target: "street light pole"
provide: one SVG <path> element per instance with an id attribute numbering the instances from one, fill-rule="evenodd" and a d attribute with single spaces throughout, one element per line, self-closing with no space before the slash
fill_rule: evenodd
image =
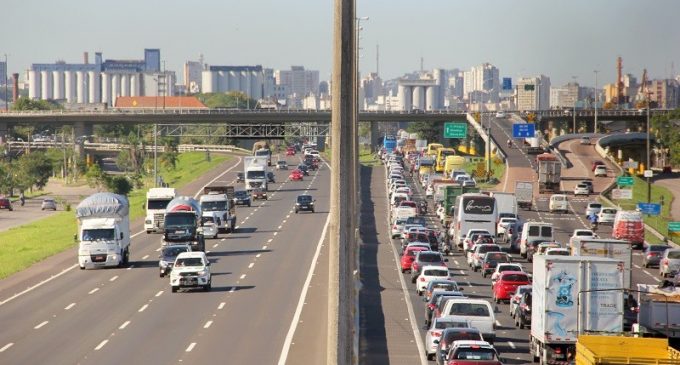
<path id="1" fill-rule="evenodd" d="M 647 154 L 646 169 L 651 171 L 650 160 L 650 100 L 649 93 L 647 93 L 647 101 L 646 129 L 647 133 L 646 144 L 646 152 Z M 646 176 L 647 188 L 647 203 L 651 203 L 651 187 L 650 176 Z"/>
<path id="2" fill-rule="evenodd" d="M 597 133 L 598 131 L 598 104 L 599 100 L 598 83 L 598 74 L 599 70 L 594 70 L 595 76 L 595 97 L 594 118 L 594 131 L 592 132 Z"/>
<path id="3" fill-rule="evenodd" d="M 4 72 L 5 94 L 5 111 L 8 111 L 8 70 L 7 55 L 5 52 L 4 56 L 5 68 Z"/>
<path id="4" fill-rule="evenodd" d="M 573 80 L 574 80 L 574 86 L 576 86 L 576 91 L 576 94 L 574 95 L 573 112 L 573 129 L 572 133 L 576 134 L 577 133 L 576 126 L 576 107 L 578 96 L 578 85 L 577 87 L 576 85 L 576 81 L 575 81 L 577 78 L 576 76 L 572 76 Z"/>

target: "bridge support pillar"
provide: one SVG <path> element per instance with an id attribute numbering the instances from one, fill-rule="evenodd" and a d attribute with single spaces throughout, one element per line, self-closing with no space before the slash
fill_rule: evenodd
<path id="1" fill-rule="evenodd" d="M 0 120 L 0 145 L 4 145 L 7 141 L 9 136 L 10 130 L 10 128 L 7 122 L 1 122 Z"/>
<path id="2" fill-rule="evenodd" d="M 76 122 L 73 126 L 74 130 L 74 134 L 76 138 L 85 136 L 87 137 L 92 136 L 93 132 L 93 126 L 91 123 L 81 122 Z"/>

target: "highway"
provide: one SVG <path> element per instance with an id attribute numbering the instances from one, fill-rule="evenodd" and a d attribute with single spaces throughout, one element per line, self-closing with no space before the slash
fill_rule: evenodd
<path id="1" fill-rule="evenodd" d="M 170 293 L 169 278 L 159 278 L 157 260 L 161 236 L 142 233 L 142 221 L 132 223 L 133 236 L 131 265 L 125 269 L 77 270 L 75 249 L 68 250 L 0 282 L 0 323 L 4 324 L 0 338 L 0 364 L 83 364 L 254 363 L 320 363 L 325 361 L 325 336 L 326 310 L 325 293 L 327 266 L 323 265 L 327 257 L 322 245 L 328 222 L 330 169 L 326 165 L 300 182 L 287 181 L 289 170 L 275 171 L 277 183 L 270 187 L 270 200 L 257 202 L 251 207 L 237 207 L 237 232 L 206 240 L 206 249 L 212 265 L 213 287 L 211 292 L 197 291 Z M 181 189 L 180 193 L 193 196 L 211 182 L 233 183 L 242 166 L 241 158 L 235 158 Z M 316 198 L 316 213 L 293 213 L 294 198 L 305 191 Z M 299 164 L 300 156 L 286 157 L 289 164 Z M 305 284 L 307 297 L 300 298 Z M 304 352 L 300 348 L 300 342 L 304 343 Z"/>
<path id="2" fill-rule="evenodd" d="M 365 243 L 364 254 L 377 251 L 377 279 L 367 290 L 374 287 L 381 292 L 365 296 L 374 302 L 362 304 L 362 309 L 383 319 L 382 331 L 379 320 L 362 319 L 361 352 L 362 364 L 427 364 L 424 354 L 423 344 L 426 332 L 423 328 L 424 320 L 424 305 L 422 297 L 418 296 L 408 274 L 400 274 L 398 256 L 401 242 L 389 239 L 384 167 L 377 167 L 370 172 L 371 204 L 376 207 L 374 216 L 376 231 L 381 243 L 391 243 L 375 249 Z M 597 201 L 596 197 L 614 178 L 614 170 L 609 165 L 609 176 L 605 178 L 595 178 L 590 170 L 592 160 L 603 160 L 595 151 L 593 145 L 581 145 L 577 139 L 561 143 L 559 147 L 575 166 L 570 169 L 563 169 L 563 183 L 562 190 L 568 193 L 570 212 L 566 214 L 548 213 L 548 194 L 535 194 L 535 208 L 530 211 L 519 211 L 522 221 L 541 221 L 553 223 L 556 230 L 555 239 L 563 245 L 567 244 L 574 229 L 586 228 L 585 207 L 589 201 Z M 516 329 L 513 319 L 509 316 L 509 304 L 496 304 L 497 336 L 495 344 L 504 364 L 524 364 L 531 363 L 529 348 L 530 329 Z M 449 258 L 448 265 L 458 284 L 464 288 L 464 294 L 470 297 L 491 300 L 491 282 L 469 268 L 463 254 L 456 251 Z M 514 191 L 514 181 L 536 181 L 536 174 L 532 167 L 534 156 L 526 154 L 526 150 L 515 147 L 508 149 L 504 147 L 508 157 L 506 183 L 499 186 L 499 190 Z M 641 264 L 642 258 L 639 251 L 634 251 L 632 277 L 633 283 L 658 284 L 660 280 L 656 269 L 642 269 Z M 498 141 L 506 141 L 512 132 L 512 120 L 496 119 L 492 121 L 492 135 Z M 583 178 L 593 178 L 595 194 L 588 197 L 574 197 L 572 193 L 575 182 Z M 611 226 L 601 225 L 596 232 L 603 238 L 611 237 Z M 527 271 L 531 272 L 532 265 L 513 252 L 513 260 L 522 264 Z M 374 267 L 374 260 L 371 255 L 363 261 L 362 270 Z M 411 186 L 418 186 L 414 200 L 422 199 L 424 192 L 416 183 Z M 427 215 L 432 225 L 440 226 L 434 215 Z M 385 353 L 375 353 L 380 349 L 385 349 Z"/>

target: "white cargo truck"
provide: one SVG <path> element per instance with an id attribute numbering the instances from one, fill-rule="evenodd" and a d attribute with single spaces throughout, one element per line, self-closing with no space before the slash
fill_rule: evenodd
<path id="1" fill-rule="evenodd" d="M 571 255 L 576 256 L 594 256 L 611 258 L 620 261 L 624 263 L 624 288 L 631 288 L 632 262 L 632 247 L 630 243 L 626 241 L 613 239 L 604 239 L 581 236 L 582 237 L 572 237 L 570 240 L 570 247 Z"/>
<path id="2" fill-rule="evenodd" d="M 531 210 L 533 203 L 533 183 L 525 181 L 516 181 L 515 186 L 515 192 L 514 190 L 517 205 L 522 208 Z"/>
<path id="3" fill-rule="evenodd" d="M 146 204 L 146 216 L 144 224 L 144 227 L 147 234 L 154 232 L 163 232 L 165 210 L 169 202 L 176 197 L 177 193 L 175 188 L 150 188 L 146 195 L 147 199 Z"/>
<path id="4" fill-rule="evenodd" d="M 672 286 L 661 288 L 657 285 L 641 284 L 637 284 L 639 309 L 638 316 L 638 321 L 641 331 L 656 336 L 665 336 L 671 339 L 676 339 L 680 338 L 680 327 L 677 322 L 680 317 L 680 289 Z"/>
<path id="5" fill-rule="evenodd" d="M 534 362 L 540 361 L 541 364 L 573 364 L 578 334 L 591 333 L 621 333 L 623 329 L 623 295 L 622 289 L 624 275 L 623 262 L 607 258 L 587 256 L 555 256 L 535 255 L 533 265 L 530 349 Z"/>
<path id="6" fill-rule="evenodd" d="M 202 211 L 202 218 L 213 221 L 219 231 L 226 232 L 233 232 L 236 224 L 236 212 L 233 204 L 234 190 L 234 186 L 213 185 L 204 187 L 203 194 L 199 199 Z M 215 222 L 215 213 L 217 219 Z"/>
<path id="7" fill-rule="evenodd" d="M 244 164 L 245 186 L 248 191 L 255 189 L 261 188 L 267 191 L 267 169 L 268 164 L 267 157 L 247 156 L 243 158 Z"/>
<path id="8" fill-rule="evenodd" d="M 129 263 L 130 245 L 129 203 L 125 196 L 106 192 L 93 194 L 82 201 L 76 208 L 76 215 L 78 222 L 78 232 L 74 238 L 79 242 L 78 257 L 80 269 L 117 266 L 121 267 Z"/>
<path id="9" fill-rule="evenodd" d="M 511 216 L 516 218 L 518 213 L 517 208 L 517 200 L 515 194 L 511 193 L 503 192 L 491 192 L 490 195 L 496 199 L 496 201 L 499 217 L 506 217 Z"/>

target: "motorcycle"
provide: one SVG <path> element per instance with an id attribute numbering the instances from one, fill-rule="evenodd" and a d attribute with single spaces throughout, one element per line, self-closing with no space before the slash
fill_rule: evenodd
<path id="1" fill-rule="evenodd" d="M 427 214 L 428 208 L 427 203 L 425 202 L 420 202 L 419 205 L 419 215 L 423 215 Z"/>

